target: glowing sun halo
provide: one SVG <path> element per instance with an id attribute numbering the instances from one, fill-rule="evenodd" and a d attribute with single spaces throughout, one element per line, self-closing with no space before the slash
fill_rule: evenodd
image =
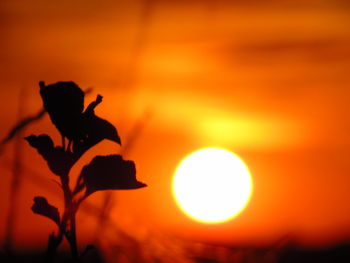
<path id="1" fill-rule="evenodd" d="M 223 149 L 215 148 L 204 148 L 190 154 L 183 159 L 176 169 L 172 184 L 173 194 L 177 203 L 186 215 L 197 221 L 205 223 L 218 223 L 227 221 L 238 215 L 246 206 L 252 194 L 252 181 L 250 173 L 247 167 L 239 157 L 231 152 Z"/>

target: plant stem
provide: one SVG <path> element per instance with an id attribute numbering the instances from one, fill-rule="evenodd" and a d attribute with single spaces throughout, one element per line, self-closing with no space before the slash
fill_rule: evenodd
<path id="1" fill-rule="evenodd" d="M 70 215 L 70 228 L 71 226 L 70 233 L 70 242 L 72 256 L 74 261 L 79 262 L 79 257 L 77 245 L 76 234 L 76 209 L 72 209 Z"/>
<path id="2" fill-rule="evenodd" d="M 59 228 L 59 232 L 57 236 L 53 235 L 55 234 L 50 234 L 48 242 L 48 245 L 46 253 L 45 260 L 46 263 L 53 262 L 57 251 L 57 249 L 61 243 L 63 238 L 63 235 L 66 234 L 67 222 L 69 218 L 68 214 L 70 210 L 71 204 L 71 193 L 69 187 L 68 175 L 62 175 L 60 176 L 62 187 L 62 188 L 64 195 L 64 205 L 65 203 L 64 213 L 61 219 L 61 222 Z"/>
<path id="3" fill-rule="evenodd" d="M 77 206 L 73 203 L 72 193 L 69 187 L 68 175 L 65 177 L 61 176 L 62 188 L 64 192 L 65 204 L 65 211 L 67 218 L 69 222 L 69 229 L 68 233 L 66 230 L 66 238 L 68 242 L 70 245 L 72 257 L 74 261 L 79 262 L 78 258 L 79 258 L 77 245 L 76 232 L 76 218 Z"/>
<path id="4" fill-rule="evenodd" d="M 48 242 L 48 245 L 45 257 L 45 261 L 43 262 L 48 263 L 53 262 L 57 251 L 58 246 L 59 246 L 62 241 L 63 234 L 60 229 L 60 232 L 57 237 L 53 234 L 50 234 Z"/>
<path id="5" fill-rule="evenodd" d="M 77 245 L 76 232 L 76 218 L 75 220 L 77 210 L 77 206 L 74 204 L 71 190 L 69 186 L 69 179 L 68 174 L 63 174 L 60 176 L 64 198 L 64 216 L 63 214 L 60 230 L 60 236 L 64 234 L 70 246 L 71 250 L 72 257 L 75 262 L 79 262 L 79 257 Z M 62 239 L 61 237 L 54 248 L 56 252 L 58 245 L 61 243 Z M 67 225 L 69 227 L 67 230 Z M 49 244 L 50 247 L 50 241 Z"/>
<path id="6" fill-rule="evenodd" d="M 53 262 L 57 249 L 61 242 L 64 235 L 70 246 L 73 262 L 79 262 L 79 256 L 76 235 L 76 214 L 79 206 L 81 202 L 86 198 L 85 196 L 77 202 L 73 201 L 74 194 L 69 186 L 69 170 L 68 172 L 60 175 L 61 186 L 63 191 L 64 201 L 64 212 L 60 224 L 59 229 L 59 233 L 56 237 L 53 233 L 49 237 L 48 246 L 45 261 L 46 263 Z M 62 148 L 69 153 L 70 141 L 66 150 L 65 148 L 65 139 L 62 135 Z"/>

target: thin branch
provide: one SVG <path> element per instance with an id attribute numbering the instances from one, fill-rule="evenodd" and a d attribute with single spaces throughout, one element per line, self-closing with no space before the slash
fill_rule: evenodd
<path id="1" fill-rule="evenodd" d="M 30 124 L 41 119 L 45 114 L 46 113 L 45 109 L 41 109 L 37 114 L 30 116 L 27 117 L 21 120 L 11 128 L 7 135 L 0 141 L 0 154 L 2 151 L 3 146 L 14 138 L 20 132 L 26 127 Z"/>

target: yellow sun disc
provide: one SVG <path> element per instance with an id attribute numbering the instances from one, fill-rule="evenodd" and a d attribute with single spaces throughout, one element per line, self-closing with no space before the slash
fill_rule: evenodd
<path id="1" fill-rule="evenodd" d="M 195 220 L 205 223 L 218 223 L 230 220 L 239 214 L 246 206 L 250 199 L 252 192 L 252 179 L 249 171 L 246 165 L 238 156 L 227 150 L 216 148 L 205 148 L 194 152 L 184 158 L 176 169 L 172 184 L 173 194 L 177 203 L 184 213 Z"/>

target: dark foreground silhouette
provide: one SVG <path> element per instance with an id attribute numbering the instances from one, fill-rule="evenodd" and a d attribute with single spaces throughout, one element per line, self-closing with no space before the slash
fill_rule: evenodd
<path id="1" fill-rule="evenodd" d="M 50 85 L 40 82 L 40 93 L 45 110 L 61 135 L 61 145 L 57 146 L 48 134 L 32 135 L 25 138 L 29 144 L 41 155 L 54 175 L 58 176 L 64 199 L 64 211 L 60 211 L 49 203 L 45 197 L 39 196 L 34 197 L 33 212 L 46 217 L 53 221 L 57 226 L 57 231 L 49 236 L 45 262 L 53 262 L 58 247 L 65 238 L 69 244 L 71 249 L 72 261 L 77 262 L 81 261 L 83 255 L 78 249 L 76 234 L 76 214 L 81 204 L 85 199 L 96 191 L 107 190 L 136 189 L 146 187 L 144 183 L 137 181 L 134 161 L 124 160 L 120 154 L 114 154 L 106 156 L 97 156 L 88 164 L 83 167 L 73 188 L 70 187 L 69 179 L 70 170 L 85 152 L 100 142 L 105 139 L 121 144 L 121 140 L 115 127 L 109 122 L 95 115 L 94 109 L 102 102 L 102 95 L 97 95 L 96 99 L 85 108 L 84 103 L 84 92 L 73 82 L 58 82 Z"/>

